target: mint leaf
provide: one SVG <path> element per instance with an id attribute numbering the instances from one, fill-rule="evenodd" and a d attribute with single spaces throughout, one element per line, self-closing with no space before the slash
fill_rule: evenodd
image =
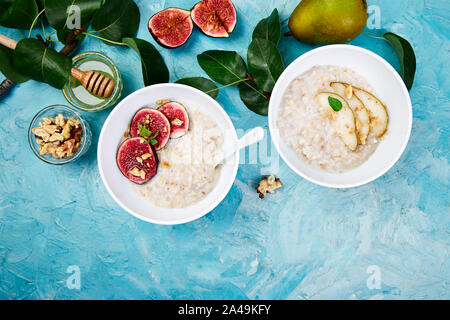
<path id="1" fill-rule="evenodd" d="M 151 137 L 150 138 L 150 139 L 154 139 L 155 138 L 159 135 L 159 131 L 158 131 Z"/>
<path id="2" fill-rule="evenodd" d="M 138 130 L 139 128 L 138 134 L 143 137 L 145 138 L 149 138 L 151 135 L 151 131 L 150 131 L 142 124 L 138 122 Z"/>
<path id="3" fill-rule="evenodd" d="M 337 112 L 341 110 L 343 106 L 342 105 L 341 101 L 340 101 L 337 99 L 330 96 L 329 95 L 328 100 L 329 104 L 332 109 Z"/>
<path id="4" fill-rule="evenodd" d="M 151 139 L 150 142 L 153 147 L 155 145 L 159 142 L 155 139 Z"/>

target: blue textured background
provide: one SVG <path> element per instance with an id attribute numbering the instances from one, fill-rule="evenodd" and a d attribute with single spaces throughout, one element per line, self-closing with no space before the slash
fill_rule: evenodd
<path id="1" fill-rule="evenodd" d="M 56 167 L 42 163 L 32 154 L 27 141 L 27 128 L 34 114 L 44 107 L 53 104 L 67 104 L 61 92 L 46 85 L 31 81 L 19 86 L 9 97 L 0 103 L 0 299 L 54 299 L 183 298 L 292 299 L 331 298 L 348 299 L 449 298 L 450 263 L 449 258 L 449 143 L 449 55 L 450 5 L 448 1 L 424 0 L 394 1 L 368 1 L 381 7 L 381 29 L 397 32 L 410 40 L 416 51 L 418 67 L 411 95 L 414 111 L 414 123 L 409 145 L 398 163 L 383 177 L 366 186 L 345 190 L 334 190 L 316 186 L 298 177 L 280 160 L 278 175 L 285 185 L 281 191 L 260 201 L 254 189 L 264 164 L 241 165 L 235 184 L 224 202 L 211 213 L 194 222 L 174 227 L 153 225 L 134 218 L 119 208 L 107 193 L 99 176 L 96 159 L 96 143 L 100 129 L 110 110 L 98 113 L 82 113 L 92 126 L 95 138 L 88 154 L 76 163 Z M 172 51 L 158 47 L 169 67 L 172 80 L 187 76 L 204 75 L 196 62 L 196 55 L 208 49 L 237 50 L 244 58 L 255 24 L 277 7 L 282 18 L 283 32 L 287 30 L 287 20 L 298 1 L 290 0 L 234 0 L 238 13 L 238 26 L 229 39 L 210 39 L 196 30 L 185 46 Z M 143 86 L 138 58 L 130 49 L 106 46 L 96 39 L 90 38 L 83 43 L 81 50 L 96 50 L 106 53 L 116 62 L 124 78 L 124 96 Z M 218 100 L 228 112 L 237 128 L 246 129 L 259 125 L 267 127 L 267 120 L 247 110 L 240 100 L 236 87 L 221 91 Z M 191 8 L 195 0 L 137 1 L 141 11 L 141 27 L 137 36 L 154 42 L 146 28 L 146 21 L 153 13 L 170 6 Z M 381 55 L 398 68 L 398 62 L 392 49 L 383 41 L 360 35 L 352 44 L 367 48 Z M 285 37 L 279 46 L 286 65 L 313 47 Z M 67 267 L 75 264 L 81 269 L 81 290 L 71 290 L 66 287 Z M 367 270 L 372 264 L 379 267 L 381 279 L 381 289 L 370 289 L 365 283 L 370 275 Z M 19 31 L 0 28 L 0 33 L 19 39 Z M 378 30 L 370 30 L 375 34 L 383 34 Z"/>

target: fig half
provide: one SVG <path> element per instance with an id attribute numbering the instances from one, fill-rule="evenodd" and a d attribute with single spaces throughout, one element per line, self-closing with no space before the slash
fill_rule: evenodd
<path id="1" fill-rule="evenodd" d="M 151 146 L 146 139 L 139 137 L 130 138 L 122 142 L 118 150 L 116 159 L 119 168 L 125 177 L 137 184 L 142 184 L 148 182 L 157 172 L 157 158 Z"/>
<path id="2" fill-rule="evenodd" d="M 130 135 L 133 137 L 141 137 L 147 139 L 152 146 L 157 150 L 162 149 L 167 143 L 170 137 L 171 131 L 171 126 L 169 121 L 165 115 L 159 111 L 155 109 L 149 108 L 143 108 L 138 111 L 133 117 L 130 129 Z"/>
<path id="3" fill-rule="evenodd" d="M 188 39 L 192 33 L 193 29 L 193 23 L 191 19 L 189 11 L 177 8 L 168 8 L 157 13 L 150 18 L 148 24 L 148 29 L 155 40 L 164 47 L 169 48 L 175 48 L 184 44 Z"/>
<path id="4" fill-rule="evenodd" d="M 194 22 L 201 30 L 205 34 L 211 37 L 229 37 L 229 33 L 233 32 L 237 21 L 237 17 L 235 8 L 233 4 L 230 0 L 203 0 L 195 5 L 191 10 L 191 17 Z"/>
<path id="5" fill-rule="evenodd" d="M 186 110 L 184 106 L 177 102 L 170 102 L 165 104 L 157 109 L 162 112 L 168 119 L 171 125 L 171 131 L 170 138 L 178 138 L 186 134 L 189 128 L 189 118 Z"/>

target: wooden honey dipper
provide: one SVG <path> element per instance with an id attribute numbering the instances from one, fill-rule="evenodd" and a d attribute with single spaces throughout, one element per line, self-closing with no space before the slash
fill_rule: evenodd
<path id="1" fill-rule="evenodd" d="M 85 89 L 90 92 L 98 96 L 106 98 L 110 97 L 115 87 L 115 81 L 107 76 L 98 72 L 94 71 L 82 71 L 72 67 L 71 72 L 71 76 L 78 80 Z M 0 44 L 1 44 L 13 50 L 15 50 L 17 43 L 16 41 L 0 34 Z"/>

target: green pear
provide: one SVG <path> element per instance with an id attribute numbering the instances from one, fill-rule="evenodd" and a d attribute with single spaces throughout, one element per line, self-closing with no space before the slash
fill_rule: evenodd
<path id="1" fill-rule="evenodd" d="M 366 0 L 302 0 L 295 9 L 290 17 L 288 25 L 291 31 L 285 35 L 292 35 L 299 41 L 315 44 L 347 43 L 357 37 L 363 30 L 366 24 L 368 17 Z"/>

